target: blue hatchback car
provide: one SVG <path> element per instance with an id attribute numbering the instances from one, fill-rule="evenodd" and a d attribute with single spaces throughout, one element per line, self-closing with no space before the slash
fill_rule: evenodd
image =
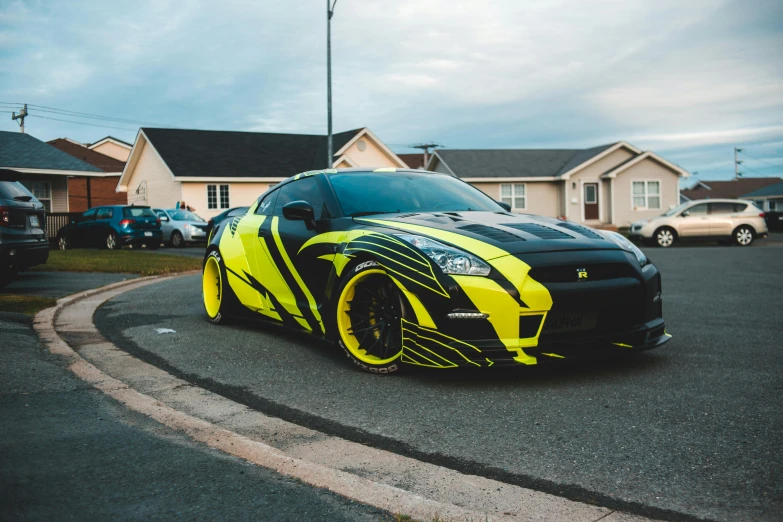
<path id="1" fill-rule="evenodd" d="M 150 249 L 157 249 L 162 241 L 162 234 L 161 223 L 158 217 L 150 207 L 138 206 L 103 206 L 90 209 L 83 214 L 80 219 L 71 223 L 60 230 L 57 235 L 57 244 L 59 249 L 63 250 L 75 247 L 97 247 L 109 249 L 117 249 L 125 245 L 139 246 L 144 245 Z"/>

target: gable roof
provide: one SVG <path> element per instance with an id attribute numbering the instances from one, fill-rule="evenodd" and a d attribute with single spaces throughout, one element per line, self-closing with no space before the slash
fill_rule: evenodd
<path id="1" fill-rule="evenodd" d="M 433 158 L 438 157 L 459 178 L 550 178 L 554 179 L 570 172 L 580 165 L 618 144 L 613 143 L 585 149 L 480 149 L 476 150 L 448 149 L 439 149 L 434 152 Z"/>
<path id="2" fill-rule="evenodd" d="M 96 147 L 106 142 L 112 142 L 116 144 L 124 147 L 128 149 L 132 149 L 132 144 L 114 137 L 112 136 L 107 136 L 91 144 L 86 144 L 85 146 L 91 149 Z"/>
<path id="3" fill-rule="evenodd" d="M 723 198 L 732 199 L 737 199 L 762 188 L 780 183 L 783 179 L 774 177 L 766 178 L 742 178 L 725 181 L 705 181 L 701 182 L 691 189 L 680 191 L 684 196 L 690 200 Z"/>
<path id="4" fill-rule="evenodd" d="M 143 128 L 139 130 L 152 145 L 175 177 L 232 178 L 285 178 L 300 172 L 325 168 L 327 149 L 326 136 L 318 135 L 291 134 L 151 128 Z M 338 150 L 351 140 L 362 128 L 333 135 L 333 149 Z"/>
<path id="5" fill-rule="evenodd" d="M 27 134 L 16 132 L 0 131 L 0 168 L 10 168 L 20 172 L 72 175 L 101 175 L 104 173 L 100 169 Z"/>
<path id="6" fill-rule="evenodd" d="M 689 172 L 661 157 L 651 151 L 647 151 L 628 159 L 601 175 L 602 178 L 614 178 L 622 172 L 648 158 L 656 161 L 677 174 L 679 176 L 688 178 L 690 176 Z"/>
<path id="7" fill-rule="evenodd" d="M 105 172 L 117 173 L 121 173 L 125 165 L 124 162 L 90 149 L 78 143 L 66 138 L 59 138 L 46 142 L 50 145 L 74 157 L 92 165 Z"/>
<path id="8" fill-rule="evenodd" d="M 410 153 L 408 154 L 397 154 L 398 157 L 409 167 L 413 169 L 420 169 L 425 168 L 424 161 L 424 153 Z"/>
<path id="9" fill-rule="evenodd" d="M 767 197 L 783 197 L 783 181 L 780 181 L 780 178 L 773 178 L 778 180 L 779 182 L 753 191 L 749 193 L 743 195 L 742 198 Z"/>

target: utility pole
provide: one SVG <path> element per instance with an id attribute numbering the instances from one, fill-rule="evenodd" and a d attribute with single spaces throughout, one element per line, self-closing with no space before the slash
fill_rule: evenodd
<path id="1" fill-rule="evenodd" d="M 435 143 L 422 143 L 418 144 L 415 144 L 410 147 L 423 150 L 423 155 L 424 165 L 425 170 L 429 159 L 429 155 L 430 151 L 429 149 L 437 147 L 442 147 L 442 145 Z"/>
<path id="2" fill-rule="evenodd" d="M 20 132 L 23 133 L 25 132 L 24 121 L 25 117 L 28 115 L 27 106 L 25 103 L 23 108 L 18 115 L 12 111 L 12 120 L 19 120 Z"/>
<path id="3" fill-rule="evenodd" d="M 734 164 L 735 176 L 735 180 L 737 180 L 741 177 L 743 173 L 739 171 L 739 165 L 743 163 L 743 161 L 738 159 L 738 153 L 743 151 L 743 149 L 735 147 L 734 150 Z"/>
<path id="4" fill-rule="evenodd" d="M 330 22 L 333 15 L 337 0 L 331 3 L 331 0 L 326 0 L 327 12 L 327 110 L 328 116 L 327 153 L 327 168 L 332 168 L 333 162 L 333 147 L 332 124 L 332 103 L 331 80 L 331 49 L 330 26 Z"/>

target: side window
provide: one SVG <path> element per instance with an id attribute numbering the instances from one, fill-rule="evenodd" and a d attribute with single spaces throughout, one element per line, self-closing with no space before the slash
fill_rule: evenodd
<path id="1" fill-rule="evenodd" d="M 105 219 L 111 219 L 113 215 L 113 209 L 109 208 L 100 208 L 97 212 L 96 219 L 100 220 Z"/>
<path id="2" fill-rule="evenodd" d="M 743 212 L 747 209 L 748 205 L 747 204 L 735 203 L 734 206 L 734 212 L 739 213 L 739 212 Z"/>
<path id="3" fill-rule="evenodd" d="M 272 215 L 275 207 L 275 202 L 277 198 L 280 191 L 279 190 L 275 190 L 264 197 L 259 204 L 255 212 L 256 215 Z"/>
<path id="4" fill-rule="evenodd" d="M 274 214 L 279 216 L 282 215 L 282 207 L 286 204 L 293 201 L 303 200 L 309 203 L 313 206 L 315 219 L 319 219 L 324 215 L 329 215 L 325 210 L 325 201 L 317 182 L 316 178 L 311 176 L 303 178 L 299 180 L 291 182 L 283 186 L 278 192 L 280 193 L 277 199 L 275 206 Z"/>
<path id="5" fill-rule="evenodd" d="M 96 209 L 91 209 L 82 214 L 82 221 L 90 221 L 95 219 Z"/>
<path id="6" fill-rule="evenodd" d="M 708 204 L 699 204 L 694 206 L 687 209 L 689 216 L 704 215 L 708 214 Z"/>
<path id="7" fill-rule="evenodd" d="M 168 218 L 168 216 L 161 210 L 155 210 L 156 215 L 160 218 Z"/>
<path id="8" fill-rule="evenodd" d="M 726 202 L 719 202 L 715 203 L 710 203 L 710 214 L 729 214 L 735 212 L 735 204 Z"/>

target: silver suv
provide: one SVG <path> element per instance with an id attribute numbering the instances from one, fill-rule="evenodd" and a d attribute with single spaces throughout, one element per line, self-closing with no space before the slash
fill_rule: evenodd
<path id="1" fill-rule="evenodd" d="M 677 240 L 704 240 L 729 241 L 741 246 L 748 246 L 757 238 L 768 236 L 768 230 L 763 213 L 751 200 L 711 199 L 687 202 L 657 217 L 632 223 L 629 238 L 656 244 L 661 247 L 669 247 Z"/>

